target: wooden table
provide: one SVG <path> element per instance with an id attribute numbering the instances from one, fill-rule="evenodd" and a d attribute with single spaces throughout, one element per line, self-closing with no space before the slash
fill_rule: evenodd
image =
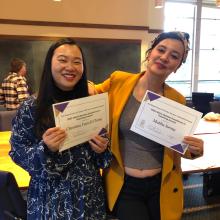
<path id="1" fill-rule="evenodd" d="M 195 135 L 199 137 L 204 140 L 204 153 L 202 157 L 192 160 L 182 158 L 181 161 L 181 165 L 183 173 L 188 173 L 207 172 L 213 170 L 220 170 L 220 120 L 216 121 L 206 121 L 202 119 L 200 122 L 198 127 L 195 132 Z"/>
<path id="2" fill-rule="evenodd" d="M 11 133 L 10 131 L 6 131 L 4 132 L 0 132 L 0 170 L 7 171 L 11 172 L 14 175 L 19 187 L 22 188 L 27 188 L 29 185 L 30 177 L 28 173 L 29 172 L 27 172 L 19 166 L 14 163 L 8 154 L 10 150 L 10 145 L 9 141 Z"/>

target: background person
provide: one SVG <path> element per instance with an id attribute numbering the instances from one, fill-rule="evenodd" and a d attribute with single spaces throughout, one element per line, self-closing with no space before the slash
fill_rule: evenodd
<path id="1" fill-rule="evenodd" d="M 189 35 L 181 32 L 169 32 L 160 34 L 153 42 L 146 54 L 146 70 L 139 74 L 135 74 L 119 71 L 114 72 L 108 79 L 101 84 L 96 85 L 96 89 L 98 93 L 109 92 L 110 111 L 111 137 L 111 150 L 114 156 L 111 166 L 105 173 L 106 190 L 109 209 L 114 211 L 117 217 L 121 220 L 180 220 L 183 209 L 183 190 L 181 166 L 181 155 L 174 151 L 131 131 L 130 128 L 146 91 L 149 90 L 185 105 L 185 98 L 178 92 L 166 84 L 165 81 L 170 74 L 177 71 L 181 64 L 185 62 L 189 48 Z M 185 136 L 183 142 L 189 144 L 189 148 L 185 155 L 190 158 L 203 155 L 203 140 L 190 136 Z"/>
<path id="2" fill-rule="evenodd" d="M 85 62 L 82 51 L 72 38 L 65 38 L 54 43 L 49 49 L 47 53 L 40 84 L 39 92 L 36 99 L 33 95 L 21 105 L 13 122 L 13 126 L 12 135 L 10 141 L 12 148 L 9 154 L 14 161 L 16 163 L 28 171 L 31 176 L 31 182 L 28 190 L 27 205 L 27 215 L 28 219 L 57 219 L 62 220 L 74 219 L 83 220 L 87 219 L 96 220 L 102 220 L 106 219 L 106 210 L 102 181 L 100 174 L 100 168 L 104 168 L 109 165 L 111 158 L 111 154 L 107 149 L 108 140 L 104 137 L 96 135 L 91 141 L 84 143 L 62 152 L 58 152 L 59 146 L 66 136 L 65 130 L 55 126 L 52 110 L 52 104 L 55 103 L 88 96 L 88 91 Z"/>
<path id="3" fill-rule="evenodd" d="M 10 71 L 8 75 L 3 81 L 0 87 L 0 104 L 2 105 L 4 104 L 7 110 L 16 110 L 25 99 L 29 96 L 27 83 L 26 80 L 25 76 L 27 71 L 26 68 L 26 63 L 22 60 L 18 58 L 14 58 L 11 60 L 10 67 Z"/>

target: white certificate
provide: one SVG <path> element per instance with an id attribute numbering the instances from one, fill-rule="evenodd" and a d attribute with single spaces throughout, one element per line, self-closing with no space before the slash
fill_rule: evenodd
<path id="1" fill-rule="evenodd" d="M 135 132 L 162 145 L 174 150 L 182 154 L 184 154 L 188 146 L 182 142 L 185 135 L 192 135 L 196 128 L 202 115 L 202 113 L 169 99 L 159 95 L 150 91 L 146 91 L 146 93 L 143 99 L 130 129 Z"/>
<path id="2" fill-rule="evenodd" d="M 94 135 L 99 134 L 104 131 L 108 132 L 109 122 L 109 111 L 108 94 L 106 93 L 96 95 L 64 102 L 53 104 L 53 109 L 55 121 L 56 126 L 58 126 L 66 130 L 67 136 L 64 141 L 61 145 L 59 151 L 62 151 L 69 148 L 85 142 L 91 139 Z"/>

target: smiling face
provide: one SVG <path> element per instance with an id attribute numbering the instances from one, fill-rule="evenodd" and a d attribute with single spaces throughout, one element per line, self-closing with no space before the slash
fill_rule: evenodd
<path id="1" fill-rule="evenodd" d="M 52 58 L 51 65 L 52 76 L 55 82 L 56 86 L 60 89 L 64 91 L 68 91 L 72 90 L 75 85 L 76 85 L 81 78 L 83 73 L 84 68 L 83 65 L 83 60 L 81 52 L 79 48 L 75 45 L 64 44 L 55 49 L 55 50 Z"/>
<path id="2" fill-rule="evenodd" d="M 175 72 L 179 67 L 182 61 L 182 59 L 184 55 L 184 47 L 182 42 L 178 40 L 174 39 L 170 39 L 168 38 L 159 42 L 149 53 L 147 58 L 148 62 L 147 67 L 149 71 L 155 74 L 162 75 L 166 78 L 173 72 Z"/>

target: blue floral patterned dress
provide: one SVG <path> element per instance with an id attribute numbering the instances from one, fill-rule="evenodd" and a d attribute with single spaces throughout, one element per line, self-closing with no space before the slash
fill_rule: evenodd
<path id="1" fill-rule="evenodd" d="M 110 163 L 112 155 L 108 150 L 101 154 L 95 153 L 90 147 L 88 143 L 82 144 L 60 153 L 56 153 L 49 151 L 43 141 L 36 138 L 33 128 L 35 115 L 35 106 L 34 98 L 31 97 L 21 105 L 13 122 L 13 126 L 12 135 L 10 140 L 12 148 L 9 154 L 15 163 L 19 165 L 29 172 L 31 179 L 28 191 L 28 199 L 27 217 L 31 220 L 80 220 L 102 220 L 106 219 L 104 192 L 103 187 L 102 179 L 100 175 L 100 168 L 106 168 Z"/>

